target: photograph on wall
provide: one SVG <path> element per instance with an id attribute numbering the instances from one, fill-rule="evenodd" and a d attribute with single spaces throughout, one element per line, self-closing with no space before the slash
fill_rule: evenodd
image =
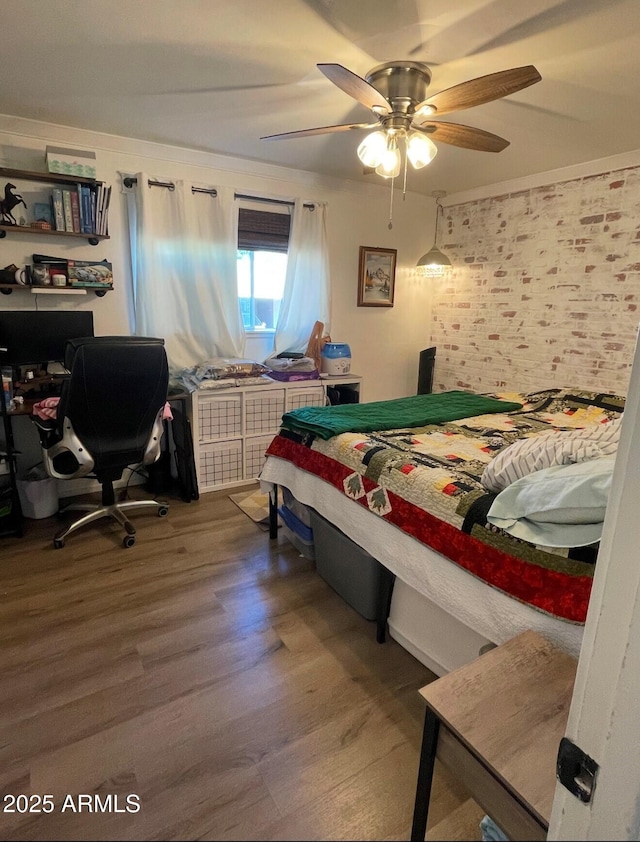
<path id="1" fill-rule="evenodd" d="M 394 299 L 395 277 L 395 271 L 397 250 L 372 247 L 361 246 L 359 258 L 358 295 L 357 306 L 392 307 Z"/>

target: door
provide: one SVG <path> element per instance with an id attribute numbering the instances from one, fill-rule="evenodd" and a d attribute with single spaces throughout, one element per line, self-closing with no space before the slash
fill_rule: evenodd
<path id="1" fill-rule="evenodd" d="M 640 840 L 640 353 L 637 345 L 609 499 L 568 722 L 566 736 L 599 764 L 591 802 L 583 803 L 557 783 L 548 836 L 549 840 Z"/>

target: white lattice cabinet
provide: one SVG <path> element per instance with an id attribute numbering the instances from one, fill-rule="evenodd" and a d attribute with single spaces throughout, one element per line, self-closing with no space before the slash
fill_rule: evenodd
<path id="1" fill-rule="evenodd" d="M 360 393 L 361 378 L 356 375 L 310 381 L 297 381 L 285 383 L 274 381 L 262 384 L 215 389 L 202 389 L 192 393 L 191 414 L 195 462 L 200 493 L 235 486 L 254 481 L 261 471 L 267 447 L 279 429 L 282 416 L 285 412 L 306 406 L 324 406 L 327 402 L 327 387 L 346 386 Z"/>

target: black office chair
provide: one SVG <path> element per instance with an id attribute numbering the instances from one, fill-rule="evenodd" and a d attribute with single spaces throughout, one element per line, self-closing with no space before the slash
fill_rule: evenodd
<path id="1" fill-rule="evenodd" d="M 63 548 L 67 536 L 81 527 L 108 515 L 125 528 L 124 547 L 131 547 L 135 542 L 135 528 L 125 515 L 128 510 L 138 508 L 156 508 L 158 516 L 167 516 L 168 504 L 154 500 L 115 502 L 114 485 L 128 466 L 148 465 L 160 458 L 163 427 L 163 413 L 168 391 L 168 365 L 163 339 L 117 336 L 84 338 L 67 341 L 64 364 L 71 374 L 64 382 L 55 420 L 44 421 L 32 416 L 39 430 L 44 463 L 49 475 L 58 479 L 72 479 L 93 475 L 102 485 L 102 504 L 72 504 L 61 509 L 60 513 L 72 510 L 89 511 L 54 536 L 54 548 Z"/>

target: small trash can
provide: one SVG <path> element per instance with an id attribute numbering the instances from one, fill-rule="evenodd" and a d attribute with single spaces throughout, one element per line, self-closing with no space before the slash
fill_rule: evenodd
<path id="1" fill-rule="evenodd" d="M 23 478 L 17 480 L 18 493 L 23 515 L 28 518 L 35 519 L 42 519 L 54 515 L 58 510 L 58 503 L 57 480 L 46 475 L 44 468 L 39 466 L 28 471 Z"/>

